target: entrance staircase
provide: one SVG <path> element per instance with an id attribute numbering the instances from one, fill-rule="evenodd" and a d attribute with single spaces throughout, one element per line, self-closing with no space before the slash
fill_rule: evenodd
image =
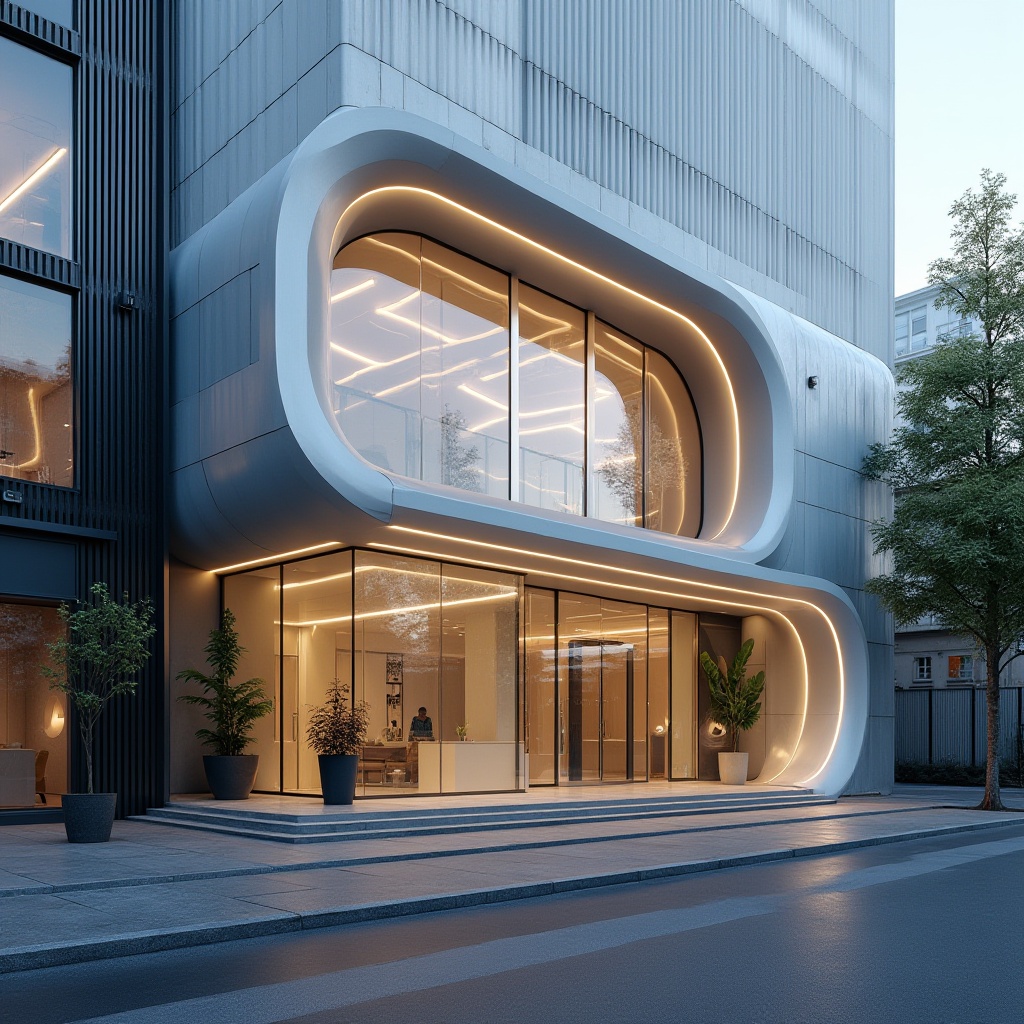
<path id="1" fill-rule="evenodd" d="M 130 820 L 295 844 L 372 839 L 389 839 L 530 828 L 622 822 L 738 812 L 760 812 L 759 823 L 763 823 L 763 814 L 774 809 L 809 808 L 836 803 L 836 798 L 799 789 L 760 791 L 746 786 L 742 790 L 712 794 L 613 797 L 578 800 L 567 798 L 532 802 L 529 794 L 522 794 L 522 802 L 489 803 L 485 795 L 477 805 L 447 807 L 441 800 L 425 799 L 422 807 L 389 806 L 389 801 L 360 802 L 352 807 L 326 808 L 299 797 L 293 798 L 303 811 L 295 814 L 281 809 L 281 801 L 275 798 L 273 810 L 261 809 L 258 795 L 243 803 L 180 799 Z"/>

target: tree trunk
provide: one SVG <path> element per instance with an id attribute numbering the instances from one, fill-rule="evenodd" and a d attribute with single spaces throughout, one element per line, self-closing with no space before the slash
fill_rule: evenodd
<path id="1" fill-rule="evenodd" d="M 1000 652 L 997 646 L 989 645 L 986 649 L 987 671 L 986 696 L 987 706 L 987 750 L 985 795 L 978 809 L 993 810 L 1006 810 L 1001 800 L 999 774 L 999 666 Z"/>

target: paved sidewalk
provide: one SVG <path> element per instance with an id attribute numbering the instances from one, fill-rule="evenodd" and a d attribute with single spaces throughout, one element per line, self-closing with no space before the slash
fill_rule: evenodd
<path id="1" fill-rule="evenodd" d="M 993 814 L 970 809 L 981 799 L 979 790 L 901 786 L 893 797 L 848 798 L 827 806 L 710 813 L 644 820 L 523 828 L 499 834 L 488 832 L 329 842 L 311 848 L 134 822 L 117 822 L 110 844 L 75 846 L 67 844 L 60 824 L 9 825 L 0 829 L 0 973 L 316 927 L 435 911 L 843 850 L 924 837 L 1024 824 L 1020 813 Z M 1012 790 L 1003 798 L 1024 808 L 1024 796 Z"/>

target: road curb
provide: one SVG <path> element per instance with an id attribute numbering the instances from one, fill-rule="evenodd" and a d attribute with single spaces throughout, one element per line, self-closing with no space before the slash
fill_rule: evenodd
<path id="1" fill-rule="evenodd" d="M 559 894 L 801 858 L 844 852 L 856 849 L 1020 825 L 1020 821 L 1002 819 L 900 832 L 800 847 L 776 849 L 724 857 L 672 863 L 452 893 L 294 913 L 280 912 L 233 922 L 144 931 L 98 939 L 32 945 L 0 951 L 0 974 L 185 948 L 235 940 L 476 907 Z"/>

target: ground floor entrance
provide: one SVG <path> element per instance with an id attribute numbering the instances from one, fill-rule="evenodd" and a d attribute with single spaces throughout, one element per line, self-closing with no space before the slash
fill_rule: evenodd
<path id="1" fill-rule="evenodd" d="M 712 778 L 699 754 L 717 735 L 702 727 L 698 696 L 697 645 L 723 644 L 701 629 L 701 617 L 692 612 L 527 585 L 525 575 L 380 551 L 346 550 L 223 576 L 222 604 L 234 612 L 245 653 L 238 675 L 263 679 L 274 700 L 274 714 L 257 723 L 253 751 L 261 755 L 256 791 L 304 794 L 319 792 L 318 763 L 305 738 L 309 715 L 336 679 L 369 708 L 370 728 L 359 755 L 358 794 L 379 797 L 521 791 L 531 788 Z M 722 636 L 739 638 L 739 619 Z"/>

